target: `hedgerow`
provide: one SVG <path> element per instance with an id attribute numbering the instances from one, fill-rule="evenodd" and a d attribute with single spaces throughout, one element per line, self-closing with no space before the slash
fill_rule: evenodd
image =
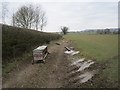
<path id="1" fill-rule="evenodd" d="M 22 55 L 26 52 L 28 52 L 32 50 L 33 50 L 34 47 L 37 46 L 44 44 L 48 44 L 51 41 L 59 39 L 63 36 L 60 35 L 55 33 L 47 33 L 33 30 L 20 28 L 10 26 L 4 25 L 2 27 L 2 55 L 3 63 L 6 63 L 11 61 L 7 59 L 9 59 L 17 57 Z"/>

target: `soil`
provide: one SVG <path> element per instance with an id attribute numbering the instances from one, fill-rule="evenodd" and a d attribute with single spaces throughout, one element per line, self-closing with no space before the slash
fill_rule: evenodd
<path id="1" fill-rule="evenodd" d="M 3 88 L 16 88 L 14 87 L 21 88 L 58 88 L 63 87 L 66 82 L 64 79 L 64 78 L 66 74 L 65 75 L 68 65 L 69 61 L 67 59 L 66 55 L 64 53 L 64 47 L 68 45 L 68 43 L 66 42 L 61 42 L 61 45 L 56 45 L 55 43 L 49 46 L 48 50 L 50 53 L 47 57 L 45 61 L 45 63 L 39 62 L 40 63 L 36 63 L 32 65 L 31 62 L 32 61 L 31 59 L 30 63 L 26 63 L 20 66 L 19 65 L 19 70 L 15 69 L 14 71 L 9 74 L 7 78 L 3 78 Z"/>

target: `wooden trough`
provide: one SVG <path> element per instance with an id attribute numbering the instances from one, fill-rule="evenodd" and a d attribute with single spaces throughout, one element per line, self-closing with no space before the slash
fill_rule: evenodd
<path id="1" fill-rule="evenodd" d="M 48 47 L 44 45 L 40 46 L 33 50 L 33 58 L 34 58 L 32 62 L 33 65 L 35 61 L 42 60 L 44 63 L 45 61 L 45 59 L 48 54 Z"/>

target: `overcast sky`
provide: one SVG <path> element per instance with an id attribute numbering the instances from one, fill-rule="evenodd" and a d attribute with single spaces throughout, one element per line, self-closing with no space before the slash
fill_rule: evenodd
<path id="1" fill-rule="evenodd" d="M 32 2 L 32 4 L 37 5 L 41 5 L 44 10 L 46 11 L 47 21 L 47 25 L 44 29 L 44 31 L 51 32 L 55 32 L 60 31 L 60 27 L 63 26 L 68 26 L 70 29 L 70 31 L 76 30 L 74 31 L 79 31 L 87 29 L 91 29 L 106 28 L 113 28 L 118 27 L 118 2 L 36 2 L 38 3 Z M 31 2 L 24 2 L 26 3 L 20 2 L 9 2 L 8 5 L 9 12 L 8 13 L 8 17 L 6 19 L 7 24 L 10 24 L 11 18 L 12 13 L 18 11 L 16 10 L 22 6 L 22 5 L 26 5 L 30 3 Z M 0 22 L 2 22 L 1 20 L 0 18 Z M 1 11 L 1 6 L 0 9 Z"/>

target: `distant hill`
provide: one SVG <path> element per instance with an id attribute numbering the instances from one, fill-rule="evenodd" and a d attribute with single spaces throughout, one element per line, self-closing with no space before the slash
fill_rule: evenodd
<path id="1" fill-rule="evenodd" d="M 98 34 L 96 33 L 101 32 L 102 35 L 102 33 L 105 34 L 106 33 L 107 35 L 106 30 L 107 29 L 109 29 L 109 35 L 111 33 L 112 34 L 116 34 L 120 32 L 120 29 L 116 28 L 108 28 L 104 29 L 86 29 L 81 31 L 77 31 L 73 32 L 74 31 L 68 33 L 83 33 L 87 34 L 85 33 L 90 34 Z M 108 32 L 108 31 L 107 30 L 107 32 Z"/>

